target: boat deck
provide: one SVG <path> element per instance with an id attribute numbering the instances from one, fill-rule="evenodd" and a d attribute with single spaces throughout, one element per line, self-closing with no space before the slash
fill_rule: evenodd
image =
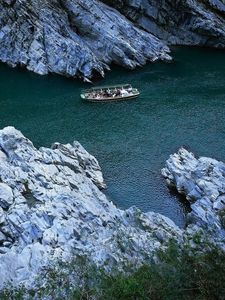
<path id="1" fill-rule="evenodd" d="M 140 95 L 140 93 L 136 88 L 132 88 L 132 86 L 128 84 L 124 85 L 103 87 L 96 87 L 88 90 L 84 90 L 81 95 L 81 98 L 87 101 L 100 103 L 101 102 L 110 102 L 114 101 L 115 102 L 128 100 L 136 98 Z"/>

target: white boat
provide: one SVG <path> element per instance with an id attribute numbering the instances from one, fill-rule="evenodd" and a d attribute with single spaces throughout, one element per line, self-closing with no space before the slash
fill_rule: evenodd
<path id="1" fill-rule="evenodd" d="M 128 100 L 136 98 L 141 94 L 138 90 L 139 89 L 134 88 L 129 84 L 122 84 L 120 85 L 108 86 L 96 87 L 90 88 L 92 89 L 83 90 L 81 94 L 81 98 L 88 101 L 93 102 L 104 102 L 119 101 Z"/>

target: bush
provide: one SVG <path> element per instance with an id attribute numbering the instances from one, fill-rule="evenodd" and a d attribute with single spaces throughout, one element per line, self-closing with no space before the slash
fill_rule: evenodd
<path id="1" fill-rule="evenodd" d="M 57 274 L 57 272 L 49 273 L 50 279 L 48 284 L 42 291 L 37 293 L 42 300 L 45 294 L 51 298 L 48 299 L 89 300 L 181 300 L 225 300 L 225 253 L 217 248 L 210 246 L 210 250 L 193 253 L 187 245 L 185 249 L 180 249 L 176 243 L 172 242 L 166 251 L 161 251 L 158 253 L 159 261 L 157 264 L 145 265 L 127 275 L 121 273 L 107 274 L 103 270 L 99 270 L 84 261 L 80 263 L 76 261 L 67 266 L 67 270 Z M 73 273 L 75 270 L 79 272 L 80 277 L 79 281 L 81 287 L 77 289 L 77 285 L 67 278 L 69 274 Z M 25 294 L 17 293 L 16 299 L 23 299 Z M 15 299 L 12 297 L 10 298 L 2 297 L 10 294 L 1 294 L 0 299 Z M 209 250 L 209 245 L 205 245 L 204 248 Z M 54 274 L 53 278 L 51 274 Z"/>

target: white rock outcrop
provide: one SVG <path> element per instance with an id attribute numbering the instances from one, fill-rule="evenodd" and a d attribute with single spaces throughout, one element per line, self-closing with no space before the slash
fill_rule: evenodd
<path id="1" fill-rule="evenodd" d="M 14 285 L 23 284 L 30 286 L 38 273 L 45 267 L 57 260 L 67 260 L 71 257 L 86 256 L 94 263 L 107 269 L 114 267 L 121 269 L 127 264 L 139 265 L 150 260 L 156 249 L 165 247 L 169 238 L 182 239 L 182 231 L 169 219 L 159 214 L 153 213 L 143 213 L 134 207 L 124 211 L 117 209 L 113 203 L 108 201 L 101 191 L 105 186 L 100 168 L 96 159 L 85 151 L 83 147 L 77 142 L 64 145 L 56 143 L 50 148 L 41 148 L 37 150 L 32 143 L 13 127 L 7 127 L 0 131 L 0 285 L 1 290 L 8 282 Z"/>
<path id="2" fill-rule="evenodd" d="M 173 188 L 176 188 L 178 192 L 185 195 L 187 200 L 190 202 L 192 211 L 188 215 L 187 224 L 188 222 L 187 232 L 194 232 L 201 229 L 206 233 L 208 233 L 208 238 L 220 245 L 225 251 L 225 164 L 214 159 L 205 157 L 196 158 L 193 153 L 190 152 L 183 148 L 181 148 L 177 153 L 170 156 L 166 163 L 166 168 L 162 169 L 162 174 L 166 179 L 168 185 Z"/>

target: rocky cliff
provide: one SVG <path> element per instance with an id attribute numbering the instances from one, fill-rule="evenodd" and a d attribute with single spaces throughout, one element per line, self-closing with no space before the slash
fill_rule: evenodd
<path id="1" fill-rule="evenodd" d="M 106 3 L 109 3 L 115 7 L 136 25 L 148 32 L 153 34 L 165 42 L 169 45 L 191 45 L 216 47 L 225 48 L 225 2 L 222 0 L 127 0 L 123 1 L 119 0 L 112 1 L 108 0 L 102 0 Z"/>
<path id="2" fill-rule="evenodd" d="M 98 266 L 103 266 L 108 270 L 114 267 L 121 269 L 128 265 L 133 265 L 137 266 L 152 259 L 156 250 L 164 248 L 170 238 L 182 239 L 182 231 L 170 220 L 162 215 L 151 212 L 143 213 L 136 208 L 131 208 L 125 211 L 119 210 L 113 203 L 109 202 L 101 191 L 105 186 L 100 168 L 95 158 L 87 153 L 81 145 L 77 142 L 65 145 L 56 143 L 50 148 L 42 148 L 37 150 L 30 141 L 14 128 L 8 127 L 0 131 L 0 267 L 0 290 L 8 281 L 14 285 L 23 284 L 29 286 L 40 270 L 58 260 L 67 260 L 71 257 L 85 256 Z"/>
<path id="3" fill-rule="evenodd" d="M 196 232 L 202 231 L 204 235 L 207 235 L 207 239 L 216 244 L 225 250 L 225 164 L 214 159 L 205 157 L 196 158 L 193 153 L 192 153 L 182 148 L 175 154 L 170 156 L 166 163 L 166 167 L 162 170 L 162 174 L 166 179 L 167 183 L 170 188 L 175 188 L 181 194 L 185 195 L 186 199 L 190 202 L 192 211 L 188 214 L 187 223 L 186 234 L 190 233 L 192 235 Z"/>
<path id="4" fill-rule="evenodd" d="M 155 60 L 159 59 L 166 60 L 170 59 L 168 54 L 169 49 L 156 37 L 137 28 L 116 10 L 107 6 L 99 1 L 75 0 L 64 1 L 54 0 L 46 0 L 42 1 L 36 0 L 29 1 L 23 0 L 11 1 L 0 0 L 0 7 L 1 11 L 0 20 L 0 60 L 14 66 L 24 64 L 28 69 L 40 74 L 46 74 L 50 72 L 70 76 L 78 76 L 89 78 L 96 72 L 103 74 L 108 65 L 113 62 L 128 68 L 134 68 L 137 66 L 142 65 L 148 60 Z"/>
<path id="5" fill-rule="evenodd" d="M 177 1 L 171 0 L 128 0 L 124 1 L 118 0 L 113 1 L 109 0 L 100 1 L 96 0 L 68 0 L 64 1 L 58 0 L 33 0 L 29 1 L 23 0 L 0 0 L 0 60 L 12 66 L 22 66 L 39 74 L 55 73 L 73 77 L 77 76 L 87 80 L 97 73 L 103 75 L 112 62 L 130 69 L 143 65 L 148 61 L 171 60 L 168 45 L 193 45 L 210 46 L 224 48 L 225 44 L 225 3 L 221 0 L 181 0 Z"/>
<path id="6" fill-rule="evenodd" d="M 32 285 L 36 277 L 45 268 L 54 266 L 56 261 L 68 261 L 77 257 L 88 257 L 93 264 L 104 267 L 107 272 L 113 269 L 124 270 L 128 265 L 137 267 L 144 263 L 157 261 L 157 250 L 166 248 L 170 239 L 175 239 L 181 247 L 187 241 L 194 247 L 193 237 L 200 232 L 211 242 L 218 245 L 225 250 L 225 233 L 224 226 L 225 204 L 225 164 L 209 158 L 195 158 L 193 154 L 181 148 L 178 153 L 171 156 L 162 172 L 169 186 L 176 187 L 179 193 L 185 193 L 187 200 L 191 202 L 192 212 L 188 215 L 188 228 L 180 229 L 169 219 L 159 214 L 152 212 L 144 213 L 134 207 L 124 211 L 119 209 L 107 199 L 101 190 L 105 188 L 101 170 L 97 160 L 92 156 L 77 142 L 64 145 L 57 143 L 53 144 L 51 148 L 44 148 L 36 149 L 32 143 L 13 127 L 7 127 L 0 131 L 0 284 L 0 289 L 9 283 L 15 286 L 22 284 L 28 287 Z"/>

